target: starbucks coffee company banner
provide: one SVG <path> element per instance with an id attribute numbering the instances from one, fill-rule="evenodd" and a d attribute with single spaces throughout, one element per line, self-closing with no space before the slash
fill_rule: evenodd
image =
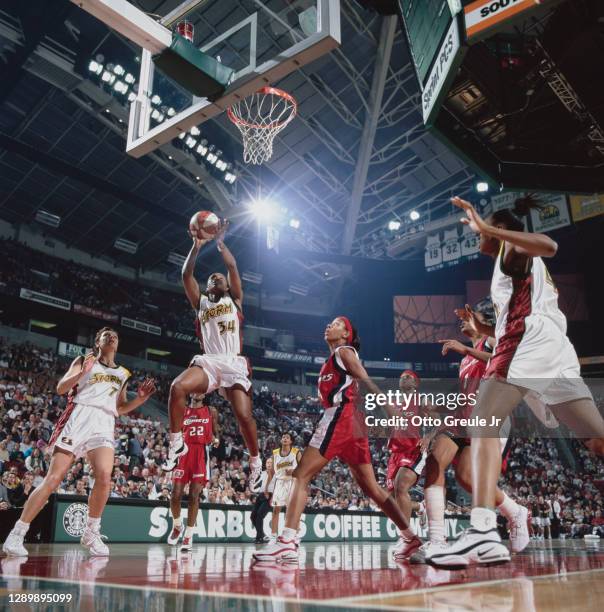
<path id="1" fill-rule="evenodd" d="M 172 526 L 169 509 L 165 503 L 140 500 L 124 500 L 111 498 L 103 514 L 103 532 L 108 538 L 108 542 L 150 542 L 161 543 L 166 541 Z M 304 541 L 311 542 L 359 541 L 395 541 L 398 537 L 396 526 L 381 513 L 369 512 L 317 512 L 307 512 L 302 517 L 301 533 Z M 194 532 L 194 541 L 204 543 L 250 543 L 257 536 L 251 520 L 251 506 L 236 506 L 201 504 Z M 53 542 L 71 542 L 79 540 L 86 524 L 87 510 L 85 498 L 60 494 L 57 498 Z M 469 517 L 460 515 L 446 518 L 446 534 L 451 539 L 456 539 L 469 524 Z M 412 519 L 412 527 L 426 537 L 426 530 L 421 528 L 418 519 Z M 270 533 L 270 513 L 264 520 L 265 533 Z M 184 520 L 188 510 L 183 506 L 182 513 Z M 285 518 L 281 512 L 281 522 Z"/>

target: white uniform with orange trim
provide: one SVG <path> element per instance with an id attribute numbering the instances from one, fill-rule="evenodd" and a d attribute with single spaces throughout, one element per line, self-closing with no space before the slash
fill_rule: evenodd
<path id="1" fill-rule="evenodd" d="M 249 364 L 247 359 L 240 354 L 243 346 L 242 333 L 242 324 L 243 316 L 232 297 L 228 293 L 215 302 L 210 300 L 208 295 L 201 294 L 198 312 L 199 325 L 204 354 L 194 356 L 189 366 L 202 367 L 209 378 L 208 394 L 221 387 L 228 388 L 238 384 L 248 391 L 251 386 Z"/>
<path id="2" fill-rule="evenodd" d="M 503 269 L 504 242 L 495 263 L 491 287 L 491 296 L 497 317 L 495 333 L 496 345 L 484 376 L 486 378 L 498 378 L 537 392 L 546 404 L 553 405 L 581 398 L 592 398 L 591 393 L 581 378 L 579 362 L 574 348 L 566 335 L 567 325 L 565 316 L 558 307 L 558 292 L 541 257 L 532 258 L 530 270 L 525 276 L 511 276 Z"/>
<path id="3" fill-rule="evenodd" d="M 70 392 L 67 405 L 55 427 L 47 449 L 50 454 L 57 447 L 72 453 L 78 458 L 84 456 L 88 451 L 101 447 L 114 448 L 114 436 L 115 418 L 118 414 L 117 409 L 117 402 L 123 387 L 132 374 L 124 366 L 108 367 L 96 360 L 91 369 Z"/>

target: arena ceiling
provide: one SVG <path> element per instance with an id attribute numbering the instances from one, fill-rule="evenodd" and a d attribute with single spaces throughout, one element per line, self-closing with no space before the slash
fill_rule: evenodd
<path id="1" fill-rule="evenodd" d="M 164 267 L 169 251 L 186 252 L 190 241 L 183 229 L 193 211 L 210 207 L 239 222 L 236 228 L 240 251 L 256 249 L 256 224 L 246 222 L 246 203 L 255 196 L 269 196 L 288 208 L 302 223 L 299 231 L 283 230 L 280 264 L 297 273 L 295 280 L 320 293 L 333 290 L 332 281 L 342 282 L 354 257 L 386 258 L 387 223 L 395 218 L 405 223 L 411 210 L 419 211 L 422 222 L 449 213 L 448 198 L 454 193 L 468 193 L 475 179 L 474 172 L 424 130 L 419 106 L 419 90 L 399 21 L 364 9 L 353 0 L 342 0 L 342 46 L 337 50 L 281 80 L 277 85 L 293 94 L 299 102 L 298 118 L 276 138 L 274 157 L 261 169 L 242 164 L 240 135 L 224 116 L 205 126 L 234 162 L 238 179 L 232 187 L 192 159 L 183 149 L 171 144 L 139 160 L 125 154 L 126 105 L 92 81 L 86 67 L 97 54 L 126 65 L 134 61 L 138 49 L 66 0 L 24 2 L 9 0 L 0 7 L 0 65 L 3 86 L 0 92 L 0 217 L 14 223 L 33 223 L 36 212 L 43 209 L 62 218 L 58 228 L 41 227 L 46 233 L 87 251 L 146 268 Z M 166 14 L 177 2 L 144 0 L 134 3 L 150 13 Z M 198 24 L 219 33 L 229 5 L 219 2 L 211 23 Z M 139 244 L 135 255 L 121 253 L 112 247 L 118 236 Z M 417 251 L 408 251 L 400 257 L 417 255 Z"/>

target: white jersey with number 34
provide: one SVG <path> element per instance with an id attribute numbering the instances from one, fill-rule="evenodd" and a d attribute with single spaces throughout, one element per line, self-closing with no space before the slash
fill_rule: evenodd
<path id="1" fill-rule="evenodd" d="M 242 350 L 241 325 L 241 314 L 232 297 L 228 294 L 224 295 L 221 299 L 215 302 L 211 301 L 207 295 L 201 294 L 198 315 L 204 352 L 205 354 L 234 355 L 240 355 Z"/>
<path id="2" fill-rule="evenodd" d="M 84 375 L 75 388 L 75 392 L 72 396 L 73 401 L 77 404 L 82 404 L 97 407 L 113 415 L 117 415 L 117 401 L 120 393 L 124 385 L 132 374 L 124 366 L 109 367 L 102 364 L 96 359 L 90 371 Z"/>

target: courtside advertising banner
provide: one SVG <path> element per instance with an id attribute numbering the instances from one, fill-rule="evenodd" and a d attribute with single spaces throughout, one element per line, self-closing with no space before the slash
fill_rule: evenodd
<path id="1" fill-rule="evenodd" d="M 301 534 L 305 542 L 360 541 L 396 541 L 398 537 L 396 526 L 382 514 L 371 512 L 319 512 L 302 514 Z M 151 502 L 135 503 L 110 500 L 103 514 L 103 532 L 111 543 L 126 542 L 166 542 L 172 526 L 169 507 Z M 252 542 L 257 535 L 251 520 L 252 506 L 218 506 L 203 504 L 199 510 L 194 533 L 194 541 L 206 543 L 230 542 L 235 543 Z M 87 506 L 83 497 L 60 495 L 57 502 L 54 537 L 54 542 L 70 542 L 79 541 L 85 527 L 87 518 Z M 456 539 L 468 525 L 468 517 L 464 515 L 446 518 L 446 533 L 449 538 Z M 421 528 L 418 518 L 412 518 L 412 527 L 424 538 L 427 534 L 427 528 Z M 264 518 L 265 533 L 270 533 L 271 514 Z M 187 507 L 182 507 L 182 518 L 186 521 Z M 284 512 L 280 518 L 284 522 Z"/>
<path id="2" fill-rule="evenodd" d="M 506 21 L 513 17 L 538 6 L 544 0 L 478 0 L 464 7 L 464 14 L 465 24 L 468 41 L 472 42 L 477 39 L 484 36 L 486 32 L 496 27 L 500 26 Z"/>

